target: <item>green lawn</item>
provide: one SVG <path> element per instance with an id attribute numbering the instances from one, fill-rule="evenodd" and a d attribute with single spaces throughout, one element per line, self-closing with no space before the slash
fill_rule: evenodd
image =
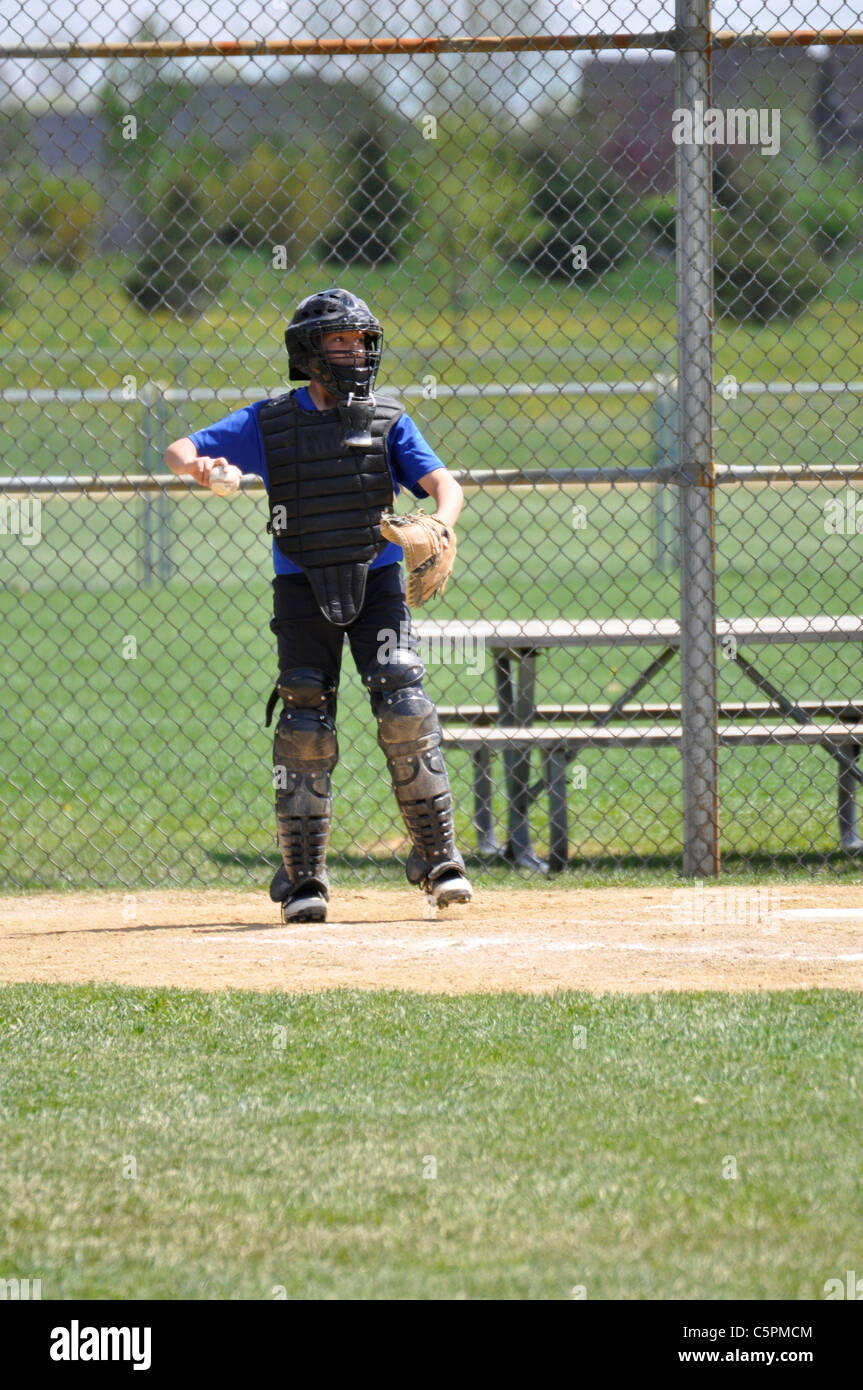
<path id="1" fill-rule="evenodd" d="M 863 1120 L 855 1086 L 863 1022 L 862 996 L 826 991 L 752 995 L 420 997 L 395 993 L 329 992 L 315 997 L 18 985 L 0 990 L 0 1161 L 5 1189 L 1 1220 L 4 1277 L 42 1277 L 42 1298 L 270 1299 L 280 1285 L 290 1298 L 569 1298 L 579 1285 L 590 1299 L 821 1299 L 825 1281 L 859 1265 Z"/>
<path id="2" fill-rule="evenodd" d="M 494 380 L 618 380 L 669 369 L 675 354 L 675 273 L 673 263 L 639 260 L 587 287 L 525 275 L 501 266 L 491 282 L 470 279 L 466 312 L 457 312 L 445 272 L 427 247 L 417 246 L 397 267 L 324 267 L 308 256 L 285 271 L 274 271 L 266 255 L 230 253 L 230 282 L 220 301 L 192 325 L 166 314 L 145 315 L 129 304 L 121 283 L 129 266 L 122 257 L 89 259 L 71 276 L 45 266 L 23 271 L 19 278 L 20 304 L 5 321 L 0 354 L 0 384 L 11 386 L 121 387 L 124 375 L 172 380 L 183 371 L 187 387 L 268 384 L 286 379 L 283 327 L 300 297 L 325 284 L 342 283 L 373 305 L 388 327 L 384 379 L 395 385 L 420 382 L 426 372 L 439 372 L 448 383 Z M 849 379 L 863 363 L 863 253 L 858 251 L 834 270 L 825 294 L 800 319 L 760 327 L 719 318 L 715 338 L 718 377 L 730 370 L 741 380 Z"/>

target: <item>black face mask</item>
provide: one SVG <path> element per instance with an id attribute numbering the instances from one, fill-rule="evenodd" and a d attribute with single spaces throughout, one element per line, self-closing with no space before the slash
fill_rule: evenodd
<path id="1" fill-rule="evenodd" d="M 365 358 L 360 362 L 358 354 L 342 355 L 337 359 L 331 358 L 324 353 L 320 343 L 320 336 L 315 344 L 316 371 L 312 373 L 312 378 L 338 398 L 346 402 L 351 397 L 358 399 L 373 399 L 374 385 L 382 353 L 383 335 L 381 331 L 366 331 L 364 335 L 365 341 Z"/>
<path id="2" fill-rule="evenodd" d="M 326 358 L 327 366 L 333 385 L 330 389 L 334 395 L 345 399 L 349 396 L 361 398 L 371 396 L 373 389 L 375 370 L 367 361 L 359 362 L 358 354 L 354 354 L 354 362 L 349 362 L 343 356 L 337 360 Z"/>
<path id="3" fill-rule="evenodd" d="M 336 360 L 325 354 L 318 341 L 316 357 L 317 369 L 313 372 L 309 365 L 310 377 L 338 398 L 338 410 L 345 432 L 345 444 L 352 448 L 369 448 L 373 442 L 370 428 L 374 413 L 375 401 L 373 390 L 382 350 L 382 332 L 364 332 L 365 344 L 365 360 L 360 362 L 358 353 L 351 354 L 353 360 L 348 360 L 348 354 L 343 354 Z"/>

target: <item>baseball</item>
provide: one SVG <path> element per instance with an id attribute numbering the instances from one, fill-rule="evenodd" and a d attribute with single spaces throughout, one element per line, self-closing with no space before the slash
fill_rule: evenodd
<path id="1" fill-rule="evenodd" d="M 242 476 L 241 470 L 234 465 L 218 465 L 212 469 L 210 476 L 210 485 L 213 492 L 220 496 L 233 496 L 239 489 Z"/>

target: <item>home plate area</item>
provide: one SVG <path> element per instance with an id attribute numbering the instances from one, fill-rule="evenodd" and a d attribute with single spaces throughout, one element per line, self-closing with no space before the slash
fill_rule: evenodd
<path id="1" fill-rule="evenodd" d="M 275 921 L 277 910 L 262 893 L 195 891 L 14 896 L 0 900 L 0 982 L 98 982 L 218 990 L 231 988 L 299 992 L 336 988 L 394 988 L 433 993 L 585 991 L 598 993 L 667 990 L 752 990 L 821 987 L 863 989 L 863 895 L 856 885 L 777 886 L 478 891 L 473 903 L 430 912 L 423 896 L 408 889 L 334 889 L 327 923 L 284 926 Z"/>

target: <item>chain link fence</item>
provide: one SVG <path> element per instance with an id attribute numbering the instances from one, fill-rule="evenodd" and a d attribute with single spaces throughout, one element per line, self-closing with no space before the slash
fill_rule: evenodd
<path id="1" fill-rule="evenodd" d="M 276 862 L 271 746 L 263 711 L 276 671 L 266 494 L 252 477 L 230 502 L 172 475 L 163 462 L 166 445 L 288 387 L 283 327 L 304 295 L 337 283 L 366 299 L 386 327 L 379 387 L 400 397 L 427 441 L 465 486 L 457 571 L 445 595 L 416 615 L 427 688 L 439 705 L 463 851 L 490 874 L 636 875 L 657 869 L 709 875 L 720 869 L 856 872 L 861 686 L 861 534 L 863 29 L 848 8 L 810 18 L 758 9 L 738 34 L 694 0 L 621 18 L 599 3 L 380 6 L 177 5 L 134 17 L 109 5 L 65 31 L 35 3 L 9 7 L 0 63 L 0 373 L 5 442 L 0 480 L 3 886 L 265 884 Z M 409 850 L 361 684 L 347 659 L 342 673 L 331 868 L 345 880 L 397 877 Z"/>

